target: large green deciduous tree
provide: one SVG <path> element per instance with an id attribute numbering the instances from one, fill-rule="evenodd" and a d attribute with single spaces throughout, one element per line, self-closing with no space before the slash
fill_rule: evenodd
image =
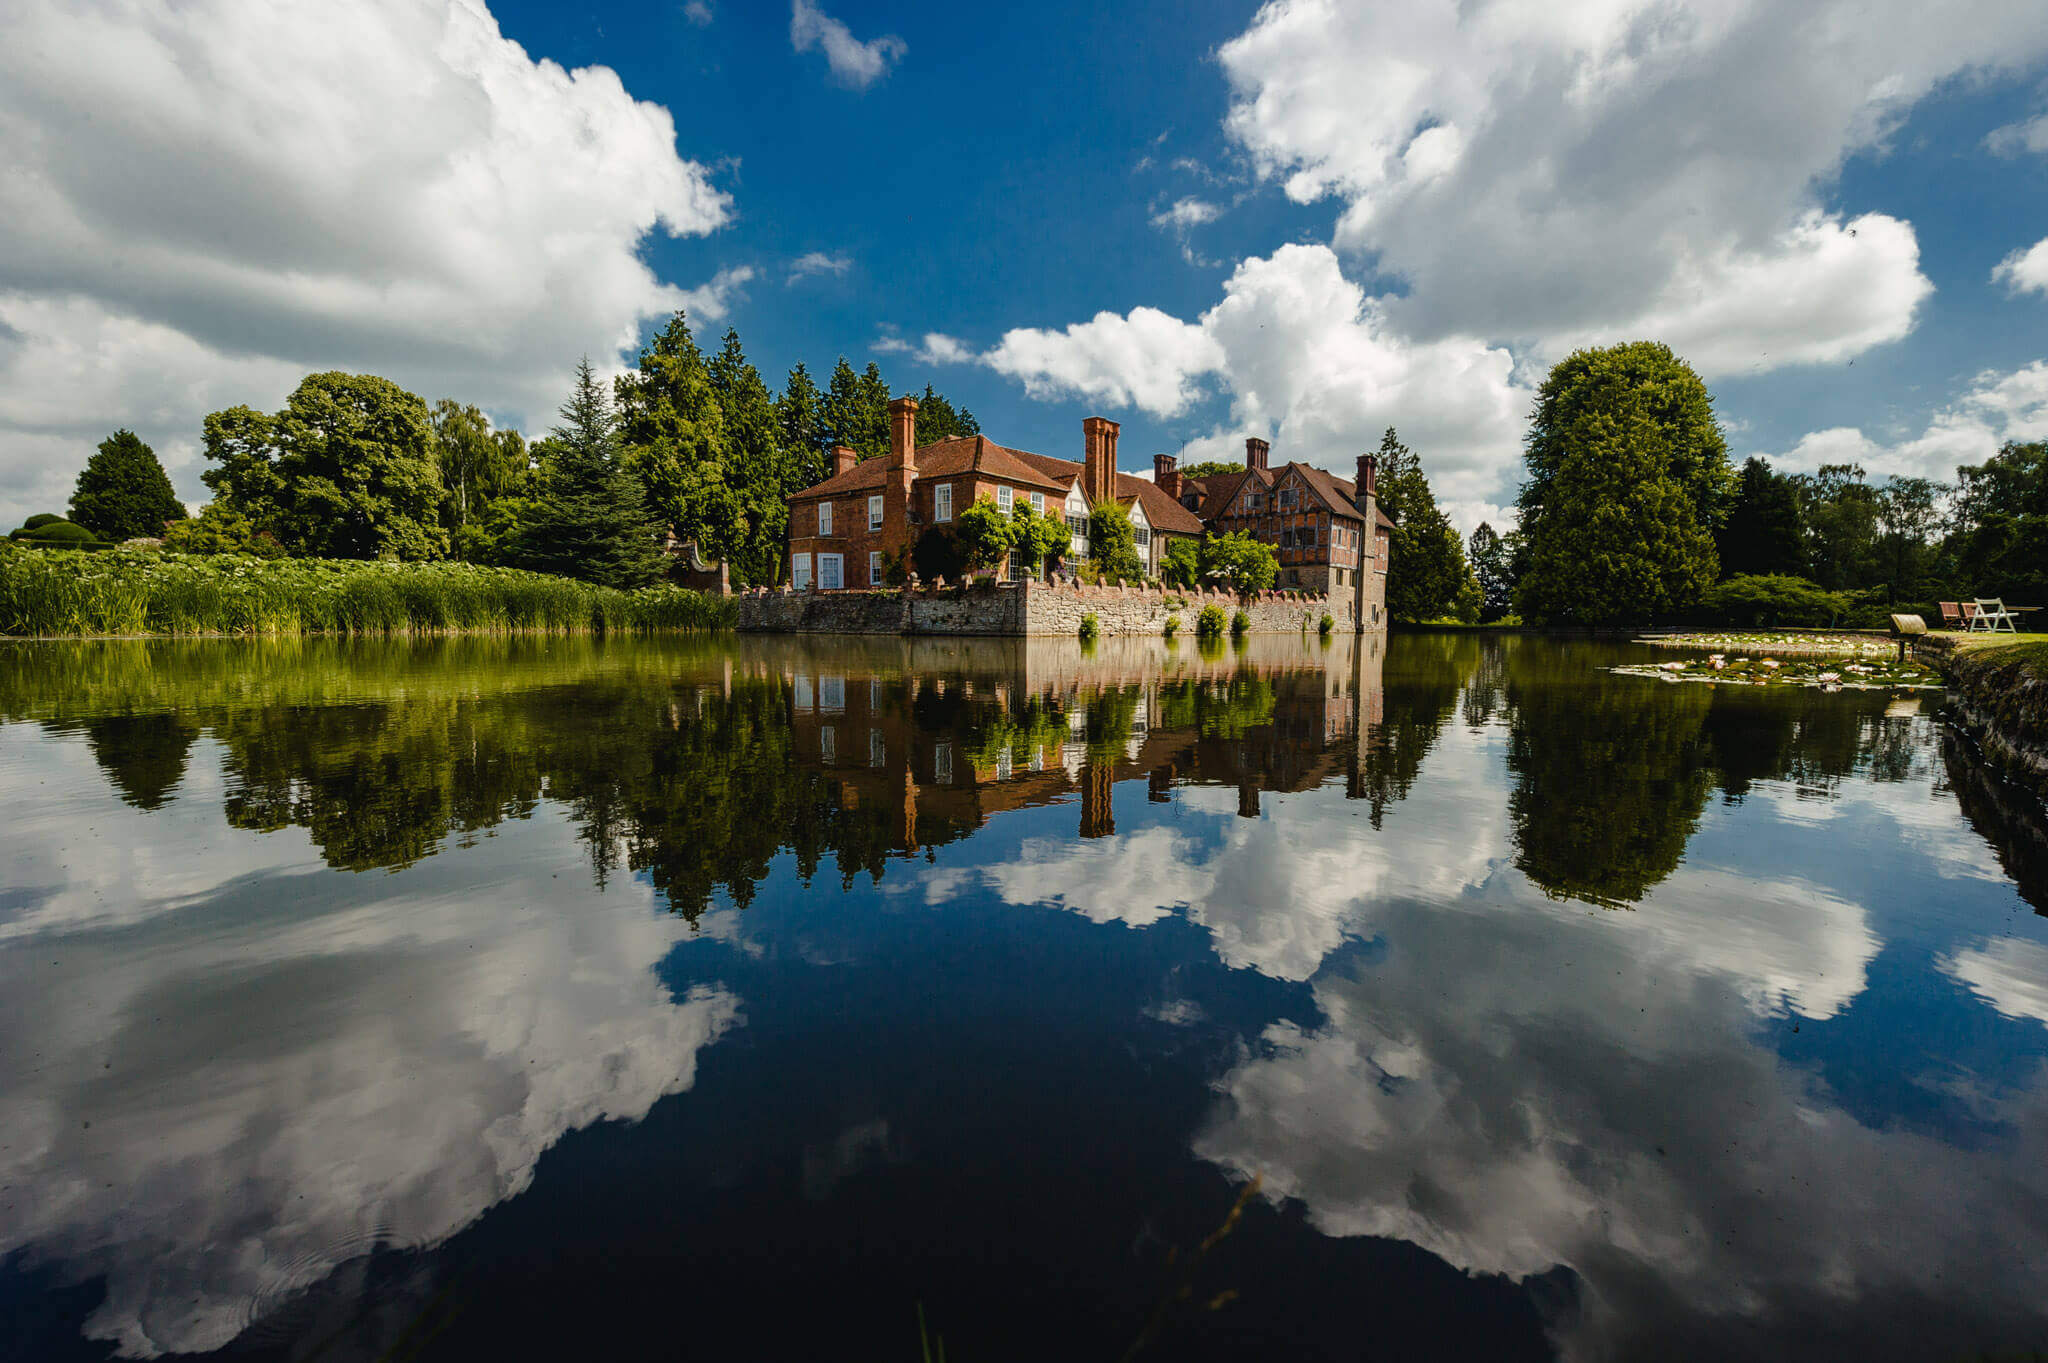
<path id="1" fill-rule="evenodd" d="M 1483 595 L 1465 556 L 1463 541 L 1438 507 L 1417 456 L 1400 441 L 1394 427 L 1387 428 L 1378 452 L 1377 506 L 1396 523 L 1391 533 L 1386 608 L 1395 618 L 1407 621 L 1432 620 L 1447 616 L 1477 620 Z"/>
<path id="2" fill-rule="evenodd" d="M 1732 479 L 1723 437 L 1706 388 L 1693 370 L 1661 343 L 1638 342 L 1576 352 L 1555 366 L 1541 387 L 1525 450 L 1529 476 L 1520 493 L 1521 525 L 1529 544 L 1528 567 L 1517 587 L 1517 609 L 1531 621 L 1582 624 L 1635 623 L 1683 611 L 1694 605 L 1719 572 L 1713 533 L 1724 513 Z"/>
<path id="3" fill-rule="evenodd" d="M 71 501 L 71 520 L 106 541 L 162 537 L 168 523 L 186 518 L 187 513 L 152 449 L 131 431 L 122 429 L 101 442 L 79 475 Z"/>
<path id="4" fill-rule="evenodd" d="M 1955 590 L 1966 596 L 2000 596 L 2018 603 L 2048 605 L 2048 441 L 2006 443 L 1994 457 L 1979 465 L 1959 466 L 1947 548 L 1954 559 Z"/>
<path id="5" fill-rule="evenodd" d="M 1090 513 L 1089 524 L 1090 558 L 1106 580 L 1137 581 L 1143 577 L 1143 566 L 1135 547 L 1135 530 L 1129 514 L 1121 505 L 1113 501 L 1105 500 L 1095 504 Z"/>
<path id="6" fill-rule="evenodd" d="M 205 423 L 206 455 L 219 465 L 203 476 L 218 498 L 274 536 L 291 553 L 335 558 L 420 560 L 444 556 L 449 540 L 438 519 L 442 494 L 432 422 L 424 400 L 381 377 L 332 371 L 307 375 L 278 414 L 268 417 L 242 406 L 209 415 Z"/>
<path id="7" fill-rule="evenodd" d="M 519 523 L 507 539 L 501 555 L 511 565 L 625 589 L 647 585 L 659 577 L 663 564 L 656 538 L 659 531 L 647 512 L 644 488 L 624 460 L 619 447 L 616 416 L 586 357 L 579 365 L 575 390 L 559 412 L 561 421 L 536 448 L 541 455 L 537 494 L 524 503 Z"/>
<path id="8" fill-rule="evenodd" d="M 1278 557 L 1272 547 L 1245 532 L 1207 536 L 1201 543 L 1198 553 L 1199 576 L 1204 584 L 1215 580 L 1241 593 L 1269 590 L 1278 576 Z"/>

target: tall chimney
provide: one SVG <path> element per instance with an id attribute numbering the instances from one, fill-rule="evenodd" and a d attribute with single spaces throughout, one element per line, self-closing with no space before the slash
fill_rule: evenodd
<path id="1" fill-rule="evenodd" d="M 1264 469 L 1268 467 L 1268 459 L 1270 446 L 1268 441 L 1257 437 L 1251 437 L 1246 439 L 1246 469 Z"/>
<path id="2" fill-rule="evenodd" d="M 830 476 L 836 476 L 847 472 L 854 468 L 859 461 L 859 454 L 853 449 L 844 445 L 835 445 L 831 452 L 831 467 Z"/>
<path id="3" fill-rule="evenodd" d="M 915 474 L 915 416 L 919 404 L 913 397 L 900 397 L 889 404 L 890 424 L 890 443 L 889 466 L 890 470 L 907 469 Z"/>
<path id="4" fill-rule="evenodd" d="M 1154 456 L 1154 481 L 1157 486 L 1176 502 L 1180 499 L 1183 488 L 1182 478 L 1177 469 L 1177 456 L 1162 453 Z"/>
<path id="5" fill-rule="evenodd" d="M 1367 499 L 1376 497 L 1376 456 L 1370 452 L 1357 457 L 1356 468 L 1355 493 L 1357 504 L 1362 511 L 1366 509 Z"/>
<path id="6" fill-rule="evenodd" d="M 1116 495 L 1118 423 L 1099 417 L 1091 417 L 1083 420 L 1085 450 L 1083 490 L 1091 505 L 1114 500 Z"/>
<path id="7" fill-rule="evenodd" d="M 919 405 L 914 398 L 902 397 L 890 402 L 890 447 L 888 469 L 882 490 L 884 500 L 880 542 L 888 549 L 906 547 L 912 538 L 909 520 L 912 490 L 916 476 L 915 453 L 915 415 Z"/>

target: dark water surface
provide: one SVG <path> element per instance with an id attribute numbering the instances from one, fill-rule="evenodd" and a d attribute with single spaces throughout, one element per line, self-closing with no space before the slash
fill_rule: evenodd
<path id="1" fill-rule="evenodd" d="M 953 1359 L 1955 1358 L 2048 1345 L 2048 865 L 2039 809 L 1985 775 L 1940 723 L 1938 698 L 1711 688 L 1604 674 L 1628 648 L 1510 638 L 1397 637 L 1387 642 L 1260 640 L 1241 652 L 1166 645 L 750 640 L 11 644 L 0 650 L 0 1352 L 27 1360 L 207 1354 L 256 1359 L 917 1359 L 919 1310 Z"/>

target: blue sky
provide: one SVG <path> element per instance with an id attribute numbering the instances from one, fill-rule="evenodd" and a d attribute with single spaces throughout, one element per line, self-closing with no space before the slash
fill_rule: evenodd
<path id="1" fill-rule="evenodd" d="M 1125 467 L 1140 472 L 1159 449 L 1230 458 L 1256 433 L 1286 456 L 1340 469 L 1397 425 L 1465 527 L 1511 503 L 1529 396 L 1548 364 L 1577 344 L 1666 339 L 1709 379 L 1737 453 L 1943 476 L 2006 439 L 2048 436 L 2048 27 L 2026 0 L 1954 4 L 1611 0 L 1582 4 L 1195 4 L 1141 11 L 1065 3 L 1018 8 L 824 2 L 608 6 L 373 0 L 326 15 L 229 0 L 196 5 L 27 0 L 0 21 L 0 519 L 59 506 L 92 443 L 124 423 L 158 446 L 184 496 L 200 500 L 199 418 L 236 402 L 272 409 L 308 369 L 365 369 L 541 427 L 579 351 L 614 365 L 674 306 L 688 306 L 704 334 L 735 325 L 771 382 L 796 362 L 879 359 L 899 391 L 936 383 L 1007 444 L 1071 455 L 1086 414 L 1120 419 Z"/>

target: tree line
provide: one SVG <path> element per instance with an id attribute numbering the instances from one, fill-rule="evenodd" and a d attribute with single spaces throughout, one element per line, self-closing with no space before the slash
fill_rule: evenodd
<path id="1" fill-rule="evenodd" d="M 607 386 L 585 361 L 549 435 L 534 442 L 454 399 L 431 405 L 382 377 L 332 372 L 308 375 L 276 414 L 239 406 L 208 415 L 202 429 L 212 503 L 189 519 L 153 451 L 126 429 L 104 440 L 79 475 L 69 517 L 33 516 L 12 538 L 59 548 L 161 536 L 169 548 L 364 559 L 459 559 L 553 572 L 617 587 L 643 586 L 664 572 L 664 530 L 729 563 L 738 585 L 778 584 L 786 573 L 787 497 L 824 479 L 833 444 L 873 459 L 888 452 L 890 387 L 874 362 L 857 372 L 843 356 L 822 389 L 801 362 L 771 392 L 731 329 L 707 357 L 680 311 L 642 348 L 634 366 Z M 1851 463 L 1790 475 L 1755 457 L 1734 469 L 1706 385 L 1664 344 L 1637 342 L 1577 352 L 1556 364 L 1539 390 L 1527 435 L 1518 527 L 1503 534 L 1484 524 L 1462 541 L 1437 504 L 1419 458 L 1390 426 L 1379 445 L 1378 502 L 1393 522 L 1387 606 L 1393 618 L 1598 625 L 1693 619 L 1748 624 L 1880 624 L 1885 610 L 1984 594 L 2033 603 L 2048 595 L 2048 442 L 2010 442 L 1984 464 L 1959 467 L 1953 484 L 1900 475 L 1875 482 Z M 972 509 L 943 535 L 928 533 L 896 570 L 949 579 L 1015 554 L 1028 566 L 1061 559 L 1067 540 L 1058 517 L 997 519 L 994 506 Z M 1278 561 L 1242 536 L 1169 546 L 1160 575 L 1176 586 L 1221 579 L 1245 591 L 1271 586 Z M 1122 580 L 1140 575 L 1127 517 L 1113 504 L 1091 511 L 1091 571 Z M 928 386 L 918 401 L 922 442 L 979 433 L 975 417 Z M 1236 465 L 1195 466 L 1188 475 L 1235 471 Z"/>
<path id="2" fill-rule="evenodd" d="M 707 357 L 679 310 L 641 351 L 634 366 L 607 386 L 584 360 L 554 427 L 538 441 L 494 424 L 478 407 L 447 398 L 433 404 L 377 375 L 326 372 L 308 375 L 275 414 L 240 406 L 207 415 L 201 428 L 211 503 L 189 518 L 151 448 L 125 429 L 102 443 L 79 476 L 68 520 L 50 513 L 33 518 L 13 537 L 52 547 L 93 547 L 134 538 L 160 538 L 171 549 L 353 559 L 460 560 L 548 571 L 620 588 L 646 585 L 664 573 L 663 532 L 694 542 L 706 560 L 726 560 L 738 585 L 776 584 L 786 572 L 787 496 L 824 478 L 832 445 L 845 444 L 867 459 L 887 453 L 889 386 L 876 363 L 857 372 L 843 355 L 823 387 L 800 362 L 774 392 L 748 360 L 736 329 Z M 926 441 L 979 433 L 974 415 L 928 386 L 920 398 L 919 436 Z"/>
<path id="3" fill-rule="evenodd" d="M 1954 484 L 1903 475 L 1874 482 L 1855 464 L 1826 465 L 1809 474 L 1782 474 L 1759 456 L 1734 469 L 1707 389 L 1692 368 L 1661 343 L 1637 342 L 1576 352 L 1555 366 L 1540 389 L 1525 447 L 1528 477 L 1518 499 L 1521 525 L 1515 535 L 1474 534 L 1489 610 L 1510 606 L 1533 622 L 1585 624 L 1698 619 L 1737 624 L 1880 625 L 1888 611 L 1904 608 L 1931 615 L 1937 600 L 1983 595 L 2038 600 L 2048 580 L 2048 444 L 2009 442 L 1983 464 L 1958 467 Z"/>

